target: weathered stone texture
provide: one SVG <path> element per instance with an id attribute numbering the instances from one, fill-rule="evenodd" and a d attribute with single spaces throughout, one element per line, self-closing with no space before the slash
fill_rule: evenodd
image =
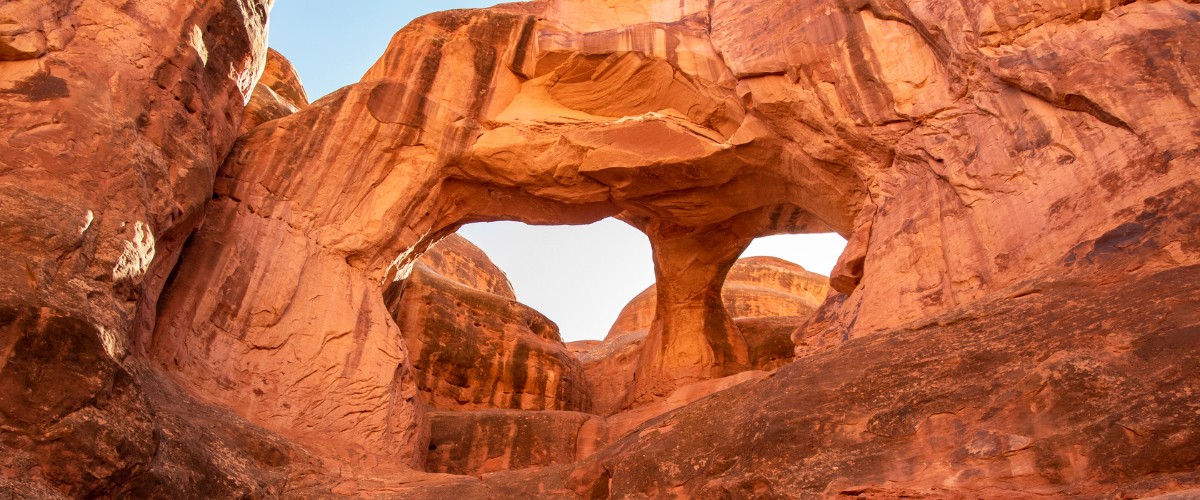
<path id="1" fill-rule="evenodd" d="M 556 325 L 542 314 L 512 299 L 474 289 L 452 281 L 419 263 L 408 279 L 389 288 L 387 305 L 401 330 L 412 357 L 416 382 L 427 404 L 442 410 L 512 409 L 587 411 L 590 405 L 582 366 L 562 342 Z M 439 250 L 442 263 L 465 259 L 479 251 L 468 243 L 455 243 L 456 247 L 467 249 L 469 253 L 457 254 L 450 248 Z M 501 272 L 498 277 L 464 280 L 494 284 L 504 279 Z M 477 265 L 495 268 L 485 257 Z"/>
<path id="2" fill-rule="evenodd" d="M 839 496 L 1154 496 L 1198 486 L 1197 339 L 1200 123 L 1200 6 L 1192 1 L 809 0 L 547 0 L 428 15 L 401 30 L 363 81 L 238 136 L 246 102 L 268 55 L 262 35 L 268 0 L 213 0 L 186 3 L 16 0 L 0 5 L 0 393 L 0 487 L 20 495 L 304 496 L 363 495 L 412 497 Z M 681 404 L 579 462 L 465 478 L 425 475 L 428 424 L 409 330 L 398 327 L 384 298 L 389 285 L 441 279 L 417 265 L 423 252 L 465 223 L 507 219 L 536 224 L 582 224 L 615 215 L 648 234 L 659 279 L 653 318 L 636 355 L 637 377 L 627 398 L 645 409 Z M 831 230 L 850 241 L 829 282 L 834 291 L 794 335 L 798 360 L 756 381 L 711 395 L 714 386 L 755 376 L 755 362 L 781 363 L 774 351 L 786 320 L 736 323 L 720 294 L 730 268 L 753 237 Z M 428 318 L 455 318 L 454 331 L 475 325 L 457 314 L 483 310 L 508 339 L 547 338 L 532 312 L 491 297 L 461 311 L 442 303 Z M 543 370 L 521 402 L 568 398 Z M 553 346 L 537 368 L 571 357 L 559 344 Z M 286 76 L 270 91 L 295 105 Z M 747 331 L 769 332 L 758 346 Z"/>
<path id="3" fill-rule="evenodd" d="M 193 435 L 167 422 L 173 418 L 154 382 L 161 375 L 144 371 L 144 343 L 156 320 L 155 303 L 187 237 L 202 218 L 216 171 L 236 138 L 243 106 L 264 63 L 267 0 L 221 0 L 190 2 L 185 7 L 157 2 L 17 0 L 0 3 L 0 399 L 0 491 L 11 490 L 15 496 L 120 496 L 134 487 L 178 492 L 219 475 L 227 480 L 206 490 L 217 496 L 248 494 L 260 490 L 242 472 L 211 462 L 220 452 L 200 445 L 196 462 L 184 465 L 164 451 L 197 444 Z M 181 473 L 155 474 L 163 468 L 188 468 L 200 481 L 190 481 Z"/>
<path id="4" fill-rule="evenodd" d="M 746 347 L 745 363 L 731 373 L 751 369 L 772 369 L 791 360 L 794 348 L 790 337 L 821 304 L 829 292 L 828 279 L 824 276 L 804 270 L 801 266 L 777 258 L 765 257 L 751 257 L 736 260 L 723 282 L 720 296 L 736 330 Z M 633 299 L 621 311 L 603 342 L 580 355 L 592 393 L 593 411 L 601 415 L 611 415 L 637 402 L 632 399 L 644 345 L 657 310 L 657 285 L 652 285 Z"/>

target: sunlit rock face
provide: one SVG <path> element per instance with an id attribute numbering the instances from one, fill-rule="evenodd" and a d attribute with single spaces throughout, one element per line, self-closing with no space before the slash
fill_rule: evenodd
<path id="1" fill-rule="evenodd" d="M 363 80 L 304 108 L 252 128 L 232 145 L 267 53 L 262 28 L 269 1 L 203 1 L 181 5 L 17 0 L 0 5 L 0 226 L 0 332 L 0 487 L 16 496 L 266 496 L 533 497 L 1031 496 L 1144 497 L 1200 487 L 1199 351 L 1198 134 L 1200 6 L 1180 0 L 1130 2 L 774 0 L 755 1 L 551 0 L 429 15 L 402 29 Z M 635 422 L 633 431 L 568 465 L 563 447 L 541 455 L 556 466 L 467 478 L 413 476 L 427 461 L 430 432 L 411 347 L 384 300 L 386 286 L 420 278 L 420 254 L 464 223 L 501 219 L 543 224 L 580 224 L 615 215 L 646 233 L 654 250 L 658 288 L 629 399 L 641 408 L 682 407 L 643 423 L 629 412 L 604 422 Z M 832 231 L 850 241 L 829 282 L 834 291 L 793 336 L 797 361 L 760 376 L 747 331 L 781 327 L 765 322 L 744 328 L 730 315 L 720 292 L 743 248 L 760 235 Z M 478 455 L 437 455 L 466 469 Z M 692 388 L 738 382 L 721 393 Z"/>
<path id="2" fill-rule="evenodd" d="M 437 274 L 449 280 L 475 290 L 491 294 L 505 299 L 516 300 L 515 291 L 505 272 L 495 265 L 483 250 L 464 238 L 455 234 L 447 237 L 426 251 L 418 262 L 416 268 L 424 267 L 429 271 Z"/>
<path id="3" fill-rule="evenodd" d="M 791 360 L 794 347 L 790 339 L 792 333 L 803 324 L 824 301 L 830 290 L 827 277 L 808 271 L 796 264 L 772 257 L 749 257 L 738 260 L 731 268 L 720 291 L 723 303 L 747 348 L 748 364 L 738 371 L 774 368 Z M 646 402 L 632 398 L 644 343 L 651 328 L 657 308 L 656 285 L 652 285 L 629 302 L 621 311 L 603 342 L 579 354 L 591 388 L 594 412 L 606 416 Z"/>
<path id="4" fill-rule="evenodd" d="M 723 284 L 721 294 L 725 307 L 733 318 L 746 318 L 807 316 L 816 310 L 825 300 L 830 291 L 828 277 L 808 271 L 797 264 L 773 257 L 749 257 L 740 259 L 733 265 Z M 650 328 L 656 307 L 655 285 L 652 285 L 634 298 L 624 307 L 610 329 L 606 339 L 613 339 L 629 333 L 645 332 Z"/>
<path id="5" fill-rule="evenodd" d="M 273 49 L 268 49 L 264 71 L 255 86 L 244 112 L 240 130 L 243 133 L 265 122 L 287 116 L 307 106 L 309 102 L 306 92 L 294 67 L 285 57 Z"/>
<path id="6" fill-rule="evenodd" d="M 562 342 L 558 328 L 550 319 L 516 300 L 507 278 L 479 248 L 457 235 L 451 235 L 425 253 L 408 279 L 394 284 L 387 289 L 388 308 L 404 336 L 412 357 L 416 382 L 426 404 L 439 410 L 468 410 L 501 409 L 585 411 L 589 409 L 589 397 L 582 367 Z"/>

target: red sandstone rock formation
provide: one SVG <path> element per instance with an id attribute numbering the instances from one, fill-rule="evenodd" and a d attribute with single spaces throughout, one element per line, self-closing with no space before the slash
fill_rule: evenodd
<path id="1" fill-rule="evenodd" d="M 598 448 L 604 437 L 604 418 L 586 413 L 547 411 L 482 410 L 467 412 L 432 412 L 430 416 L 432 430 L 429 455 L 426 470 L 430 472 L 473 475 L 493 472 L 570 463 L 585 458 Z"/>
<path id="2" fill-rule="evenodd" d="M 753 318 L 807 316 L 816 310 L 825 300 L 830 291 L 827 277 L 806 270 L 797 264 L 773 257 L 747 257 L 735 262 L 725 280 L 721 292 L 722 300 L 732 318 Z M 650 328 L 656 306 L 656 287 L 653 285 L 635 297 L 623 308 L 606 336 L 606 340 L 630 333 L 646 332 Z"/>
<path id="3" fill-rule="evenodd" d="M 241 134 L 265 122 L 286 116 L 306 107 L 309 103 L 307 95 L 295 69 L 287 59 L 273 49 L 268 49 L 265 68 L 254 89 L 244 112 L 241 127 Z"/>
<path id="4" fill-rule="evenodd" d="M 733 318 L 750 318 L 807 316 L 824 302 L 829 292 L 828 277 L 805 270 L 802 266 L 782 259 L 771 257 L 749 257 L 738 260 L 731 269 L 722 289 L 722 299 Z"/>
<path id="5" fill-rule="evenodd" d="M 0 490 L 16 496 L 270 496 L 389 495 L 406 497 L 857 496 L 1088 497 L 1151 496 L 1200 486 L 1197 328 L 1200 323 L 1197 148 L 1200 9 L 1193 1 L 1097 2 L 882 0 L 639 1 L 547 0 L 426 16 L 401 31 L 363 82 L 249 132 L 228 152 L 266 52 L 260 29 L 268 1 L 208 1 L 181 5 L 23 0 L 0 5 L 0 227 L 0 469 Z M 660 292 L 633 395 L 647 407 L 670 403 L 680 385 L 750 367 L 751 346 L 719 298 L 726 272 L 750 238 L 780 232 L 838 231 L 851 242 L 830 280 L 835 291 L 795 337 L 799 359 L 769 377 L 701 399 L 650 421 L 580 462 L 462 479 L 414 474 L 427 464 L 426 416 L 408 346 L 383 301 L 385 285 L 407 277 L 426 248 L 468 221 L 515 219 L 533 223 L 584 223 L 615 214 L 643 229 L 653 241 Z"/>
<path id="6" fill-rule="evenodd" d="M 408 279 L 394 284 L 385 292 L 388 308 L 403 333 L 412 358 L 416 382 L 426 404 L 441 410 L 509 409 L 585 411 L 589 409 L 589 399 L 582 366 L 563 344 L 556 325 L 538 312 L 516 301 L 506 277 L 479 249 L 461 237 L 452 235 L 431 248 L 421 259 Z"/>
<path id="7" fill-rule="evenodd" d="M 505 273 L 494 264 L 483 251 L 466 239 L 457 235 L 450 235 L 426 251 L 415 266 L 419 267 L 423 266 L 430 271 L 459 284 L 506 299 L 516 300 L 516 295 Z"/>
<path id="8" fill-rule="evenodd" d="M 132 496 L 203 488 L 217 496 L 272 491 L 264 462 L 288 462 L 289 445 L 258 431 L 238 431 L 243 422 L 219 408 L 194 409 L 160 374 L 148 372 L 139 339 L 147 338 L 156 320 L 156 302 L 186 239 L 202 218 L 216 172 L 233 145 L 245 102 L 264 63 L 267 0 L 209 0 L 177 5 L 161 2 L 111 2 L 95 0 L 17 0 L 0 3 L 0 496 Z M 221 440 L 244 456 L 235 466 L 212 444 Z"/>
<path id="9" fill-rule="evenodd" d="M 751 257 L 736 261 L 730 269 L 720 292 L 723 303 L 747 349 L 747 363 L 739 371 L 750 369 L 772 369 L 791 360 L 794 347 L 790 340 L 792 332 L 802 325 L 824 300 L 829 291 L 828 278 L 808 271 L 796 264 L 772 257 Z M 628 303 L 615 321 L 604 342 L 585 351 L 580 356 L 591 389 L 594 412 L 601 415 L 610 415 L 640 402 L 630 400 L 636 377 L 640 376 L 638 363 L 656 311 L 656 285 L 652 285 Z"/>

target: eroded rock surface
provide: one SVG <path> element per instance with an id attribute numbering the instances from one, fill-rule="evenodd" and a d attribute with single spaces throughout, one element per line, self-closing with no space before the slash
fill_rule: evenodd
<path id="1" fill-rule="evenodd" d="M 730 269 L 720 291 L 720 297 L 746 350 L 746 363 L 729 371 L 734 373 L 750 369 L 772 369 L 791 360 L 794 348 L 790 337 L 813 313 L 825 299 L 829 292 L 828 278 L 808 271 L 796 264 L 772 257 L 749 257 L 736 261 Z M 591 389 L 594 411 L 601 415 L 610 415 L 638 402 L 630 399 L 634 390 L 643 348 L 657 310 L 657 283 L 636 296 L 621 311 L 603 342 L 579 354 Z"/>
<path id="2" fill-rule="evenodd" d="M 466 239 L 456 234 L 448 236 L 426 251 L 416 265 L 423 266 L 445 278 L 475 290 L 481 291 L 507 299 L 516 300 L 516 296 L 512 286 L 505 273 L 493 263 L 483 251 Z"/>
<path id="3" fill-rule="evenodd" d="M 421 259 L 408 279 L 393 285 L 387 290 L 388 306 L 410 350 L 417 385 L 428 405 L 443 410 L 511 409 L 585 411 L 591 408 L 582 366 L 562 342 L 557 326 L 542 314 L 516 301 L 506 277 L 479 249 L 461 237 L 451 236 L 434 246 Z"/>
<path id="4" fill-rule="evenodd" d="M 305 108 L 254 127 L 229 150 L 267 52 L 262 27 L 269 1 L 233 0 L 188 3 L 17 0 L 0 5 L 0 239 L 0 398 L 1 487 L 19 496 L 290 496 L 370 495 L 404 497 L 607 496 L 1152 496 L 1197 489 L 1197 404 L 1197 196 L 1200 5 L 1180 0 L 1123 2 L 782 0 L 550 0 L 428 15 L 402 30 L 364 80 Z M 719 296 L 727 270 L 751 238 L 783 232 L 839 232 L 850 241 L 829 283 L 836 290 L 795 335 L 797 361 L 762 379 L 704 398 L 650 421 L 581 462 L 469 478 L 425 475 L 428 423 L 410 348 L 383 299 L 387 285 L 420 277 L 419 255 L 463 223 L 492 220 L 575 225 L 616 215 L 648 233 L 661 287 L 630 398 L 649 407 L 753 364 L 752 347 Z"/>
<path id="5" fill-rule="evenodd" d="M 241 127 L 241 134 L 265 122 L 284 117 L 306 107 L 309 103 L 307 95 L 299 76 L 292 64 L 282 55 L 273 49 L 268 49 L 264 70 L 253 90 L 243 115 Z"/>
<path id="6" fill-rule="evenodd" d="M 253 495 L 271 489 L 254 453 L 247 453 L 241 469 L 221 460 L 222 452 L 198 437 L 200 421 L 163 404 L 173 392 L 155 385 L 165 375 L 146 371 L 142 343 L 156 323 L 156 301 L 187 237 L 203 216 L 216 172 L 236 138 L 243 107 L 265 59 L 266 0 L 215 0 L 176 5 L 159 2 L 112 2 L 92 0 L 17 0 L 0 3 L 0 458 L 0 496 L 125 496 L 137 492 L 200 489 L 214 496 Z M 257 435 L 252 446 L 272 446 Z M 216 433 L 230 430 L 226 425 L 212 425 Z"/>
<path id="7" fill-rule="evenodd" d="M 456 495 L 532 495 L 568 498 L 660 496 L 802 498 L 1152 498 L 1188 498 L 1200 478 L 1200 403 L 1194 390 L 1200 382 L 1200 265 L 1168 266 L 1145 271 L 1141 264 L 1173 259 L 1169 243 L 1198 228 L 1190 207 L 1198 208 L 1195 184 L 1149 200 L 1132 215 L 1147 231 L 1134 236 L 1119 226 L 1063 255 L 1053 275 L 1019 284 L 1004 294 L 949 315 L 928 318 L 869 338 L 853 339 L 780 368 L 773 375 L 712 395 L 659 418 L 587 459 L 573 465 L 489 475 L 476 481 L 400 491 L 418 498 L 450 498 Z M 1095 280 L 1092 287 L 1079 287 L 1080 279 Z"/>
<path id="8" fill-rule="evenodd" d="M 430 414 L 431 436 L 426 470 L 430 472 L 477 475 L 493 472 L 571 463 L 583 458 L 598 448 L 607 436 L 603 418 L 585 413 L 554 411 L 481 410 L 466 412 L 434 412 Z"/>
<path id="9" fill-rule="evenodd" d="M 735 2 L 605 3 L 565 0 L 429 15 L 401 31 L 365 80 L 289 117 L 261 126 L 243 138 L 220 173 L 207 224 L 191 245 L 204 259 L 185 259 L 156 331 L 156 359 L 192 390 L 298 441 L 354 461 L 400 463 L 421 455 L 421 412 L 409 354 L 382 303 L 382 284 L 403 273 L 426 247 L 466 221 L 517 219 L 532 223 L 580 223 L 618 214 L 647 233 L 654 247 L 661 286 L 655 320 L 640 355 L 634 398 L 649 404 L 683 384 L 748 368 L 749 350 L 718 297 L 725 271 L 750 238 L 778 232 L 839 231 L 852 242 L 833 281 L 841 292 L 797 340 L 826 339 L 825 348 L 924 318 L 948 314 L 1052 269 L 1060 254 L 1132 218 L 1130 208 L 1195 176 L 1197 120 L 1190 83 L 1197 55 L 1179 41 L 1195 36 L 1196 5 L 1175 1 L 1009 11 L 988 3 Z M 1185 266 L 1198 258 L 1181 247 L 1169 265 Z M 1107 61 L 1085 58 L 1083 47 L 1103 47 Z M 291 352 L 295 369 L 279 367 L 279 349 Z M 264 384 L 261 396 L 237 380 Z M 352 419 L 314 419 L 314 415 L 357 415 Z M 330 282 L 350 293 L 326 294 Z"/>

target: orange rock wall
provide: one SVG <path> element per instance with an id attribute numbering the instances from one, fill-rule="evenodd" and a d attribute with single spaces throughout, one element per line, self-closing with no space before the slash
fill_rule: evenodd
<path id="1" fill-rule="evenodd" d="M 579 455 L 589 441 L 591 450 L 604 436 L 594 434 L 598 430 L 603 432 L 603 419 L 592 414 L 558 411 L 520 411 L 486 410 L 467 412 L 434 412 L 430 414 L 431 433 L 430 450 L 426 470 L 430 472 L 473 475 L 535 467 L 572 463 L 586 455 Z"/>
<path id="2" fill-rule="evenodd" d="M 582 367 L 563 345 L 556 325 L 543 315 L 516 301 L 465 287 L 419 267 L 406 281 L 387 290 L 388 307 L 402 332 L 412 358 L 416 384 L 430 407 L 445 410 L 513 409 L 587 411 L 590 405 Z"/>
<path id="3" fill-rule="evenodd" d="M 267 491 L 248 477 L 262 471 L 260 457 L 287 448 L 260 440 L 262 453 L 247 452 L 242 472 L 224 467 L 211 448 L 201 447 L 186 458 L 175 452 L 195 444 L 201 418 L 180 420 L 179 413 L 161 403 L 178 392 L 157 385 L 161 375 L 147 372 L 142 354 L 156 319 L 156 302 L 188 236 L 203 217 L 216 172 L 235 141 L 244 104 L 266 59 L 265 24 L 269 0 L 214 0 L 187 3 L 41 0 L 13 0 L 0 3 L 0 458 L 0 496 L 36 497 L 134 496 L 151 491 L 181 491 L 185 484 L 203 485 L 217 496 L 263 493 Z M 233 426 L 221 410 L 211 410 L 210 428 L 228 430 Z M 215 469 L 225 479 L 213 482 Z"/>
<path id="4" fill-rule="evenodd" d="M 1080 22 L 1060 8 L 1016 13 L 993 30 L 977 19 L 998 19 L 992 5 L 795 3 L 612 5 L 562 1 L 431 15 L 402 30 L 363 82 L 246 136 L 223 168 L 207 218 L 213 222 L 192 244 L 209 264 L 184 262 L 177 285 L 180 300 L 165 305 L 156 358 L 194 389 L 290 436 L 304 411 L 277 413 L 254 409 L 335 405 L 329 410 L 363 415 L 361 421 L 300 427 L 304 442 L 360 446 L 384 462 L 415 453 L 421 414 L 406 398 L 413 390 L 407 352 L 386 340 L 398 335 L 384 313 L 381 284 L 461 222 L 511 218 L 533 223 L 579 223 L 618 213 L 651 236 L 660 277 L 659 317 L 641 354 L 637 397 L 652 401 L 686 382 L 746 368 L 750 355 L 718 297 L 724 270 L 752 237 L 779 232 L 840 231 L 852 241 L 835 281 L 850 297 L 831 303 L 836 329 L 798 335 L 853 338 L 964 306 L 1050 266 L 1065 250 L 1124 217 L 1124 209 L 1190 178 L 1197 116 L 1180 87 L 1182 73 L 1148 61 L 1169 60 L 1191 67 L 1191 51 L 1171 44 L 1194 31 L 1194 5 L 1176 1 L 1128 4 Z M 1094 63 L 1055 48 L 1057 42 L 1084 46 L 1102 39 L 1130 82 L 1114 87 Z M 234 371 L 288 390 L 266 395 L 214 382 Z M 294 369 L 281 369 L 267 346 L 302 344 Z M 311 283 L 339 283 L 353 293 L 330 296 Z M 382 435 L 361 429 L 406 426 L 410 431 Z M 347 352 L 363 354 L 352 370 L 342 370 Z M 269 277 L 278 286 L 258 287 L 245 276 Z M 305 326 L 337 318 L 337 327 L 315 330 Z M 262 241 L 285 251 L 255 254 Z M 194 339 L 211 339 L 220 348 L 201 348 Z M 219 241 L 243 242 L 236 254 Z M 1180 265 L 1197 258 L 1183 251 Z"/>
<path id="5" fill-rule="evenodd" d="M 455 234 L 451 235 L 440 241 L 423 254 L 418 265 L 425 265 L 431 270 L 450 280 L 470 288 L 512 300 L 516 300 L 515 292 L 505 273 L 494 264 L 483 251 L 464 238 Z"/>
<path id="6" fill-rule="evenodd" d="M 799 316 L 810 314 L 824 302 L 830 291 L 827 277 L 807 271 L 798 265 L 778 258 L 768 257 L 751 257 L 740 259 L 734 264 L 724 281 L 721 293 L 725 306 L 732 318 L 745 318 Z M 647 331 L 652 323 L 656 301 L 655 285 L 653 285 L 635 297 L 622 309 L 606 337 L 610 339 L 631 332 Z"/>
<path id="7" fill-rule="evenodd" d="M 750 257 L 737 260 L 731 268 L 721 288 L 722 301 L 746 347 L 746 363 L 741 369 L 773 369 L 791 360 L 793 348 L 790 338 L 818 308 L 829 292 L 828 278 L 811 272 L 796 264 L 772 257 Z M 638 364 L 657 309 L 656 285 L 652 285 L 629 302 L 617 317 L 604 342 L 579 355 L 591 389 L 594 411 L 601 415 L 611 415 L 636 402 L 631 400 L 639 370 Z"/>

